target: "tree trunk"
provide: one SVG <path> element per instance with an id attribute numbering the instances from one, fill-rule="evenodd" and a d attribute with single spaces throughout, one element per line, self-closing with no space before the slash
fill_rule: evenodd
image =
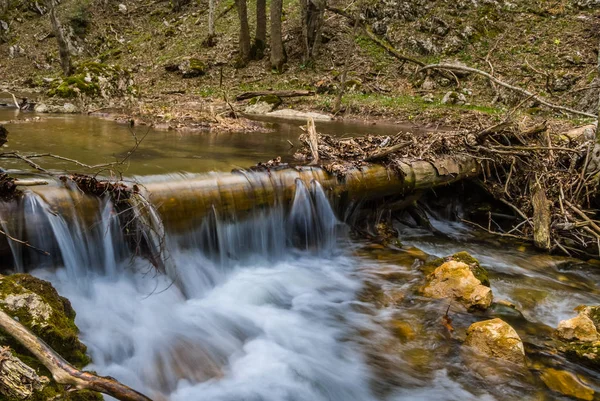
<path id="1" fill-rule="evenodd" d="M 300 0 L 301 8 L 302 27 L 303 39 L 303 61 L 305 65 L 312 66 L 312 65 L 320 47 L 322 30 L 324 21 L 324 14 L 326 6 L 326 0 Z"/>
<path id="2" fill-rule="evenodd" d="M 214 37 L 215 33 L 215 20 L 214 16 L 216 4 L 216 0 L 209 0 L 209 5 L 208 26 L 208 34 L 209 38 L 210 38 Z"/>
<path id="3" fill-rule="evenodd" d="M 254 42 L 253 47 L 253 59 L 258 60 L 262 59 L 264 56 L 264 51 L 266 44 L 267 23 L 266 8 L 266 0 L 256 0 L 256 30 Z"/>
<path id="4" fill-rule="evenodd" d="M 271 29 L 271 52 L 270 56 L 271 68 L 279 73 L 283 72 L 283 67 L 287 59 L 282 36 L 282 10 L 283 4 L 282 0 L 272 0 L 270 9 Z"/>
<path id="5" fill-rule="evenodd" d="M 350 66 L 352 57 L 354 52 L 354 39 L 356 35 L 357 29 L 359 25 L 359 19 L 357 16 L 356 18 L 352 33 L 352 44 L 349 48 L 344 63 L 344 69 L 341 78 L 340 83 L 340 87 L 336 96 L 334 104 L 333 111 L 334 115 L 340 112 L 341 108 L 341 103 L 343 95 L 345 91 L 347 76 L 348 71 Z"/>
<path id="6" fill-rule="evenodd" d="M 247 0 L 236 0 L 237 9 L 240 23 L 239 46 L 239 52 L 240 52 L 238 60 L 236 64 L 237 68 L 243 68 L 249 63 L 250 59 L 250 52 L 251 48 L 250 39 L 250 34 L 248 22 L 247 9 Z"/>
<path id="7" fill-rule="evenodd" d="M 597 115 L 596 136 L 596 143 L 600 145 L 600 88 L 599 90 L 598 111 Z M 600 83 L 600 41 L 599 39 L 598 52 L 598 60 L 597 67 L 598 73 L 597 78 L 598 76 L 598 80 Z"/>
<path id="8" fill-rule="evenodd" d="M 65 76 L 72 75 L 73 69 L 69 47 L 69 43 L 61 24 L 56 14 L 56 7 L 55 0 L 47 0 L 47 4 L 51 23 L 54 35 L 56 36 L 59 48 L 59 53 L 62 69 Z"/>

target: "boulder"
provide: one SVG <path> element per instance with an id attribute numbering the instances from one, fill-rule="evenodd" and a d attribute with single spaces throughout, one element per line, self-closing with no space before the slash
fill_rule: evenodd
<path id="1" fill-rule="evenodd" d="M 70 114 L 77 113 L 78 109 L 77 108 L 74 104 L 70 103 L 65 103 L 63 106 L 61 111 L 64 113 Z"/>
<path id="2" fill-rule="evenodd" d="M 483 321 L 472 324 L 467 330 L 467 336 L 465 341 L 465 345 L 470 347 L 477 353 L 483 356 L 497 358 L 519 364 L 523 364 L 525 360 L 524 346 L 517 332 L 508 324 L 499 318 Z"/>
<path id="3" fill-rule="evenodd" d="M 450 91 L 445 94 L 441 102 L 443 104 L 465 105 L 467 102 L 466 98 L 464 94 L 452 91 Z"/>
<path id="4" fill-rule="evenodd" d="M 207 70 L 207 65 L 202 61 L 196 58 L 191 58 L 184 61 L 179 67 L 182 74 L 183 78 L 192 78 L 202 76 L 206 74 Z"/>
<path id="5" fill-rule="evenodd" d="M 50 283 L 27 274 L 15 274 L 7 276 L 0 276 L 0 309 L 18 321 L 46 343 L 75 367 L 82 368 L 91 362 L 86 353 L 86 346 L 78 340 L 78 327 L 74 324 L 75 313 L 67 299 L 60 296 Z M 84 400 L 103 400 L 100 394 L 88 391 L 66 391 L 65 387 L 42 375 L 47 369 L 16 340 L 0 330 L 0 392 L 0 399 L 23 399 L 42 400 L 59 399 L 67 401 Z"/>
<path id="6" fill-rule="evenodd" d="M 565 371 L 548 368 L 542 372 L 541 377 L 542 380 L 550 390 L 560 394 L 582 400 L 586 400 L 593 401 L 595 393 L 593 389 L 586 385 L 573 374 L 569 372 Z"/>
<path id="7" fill-rule="evenodd" d="M 483 285 L 481 281 L 475 277 L 468 264 L 459 261 L 451 260 L 444 263 L 436 269 L 427 278 L 428 283 L 422 288 L 422 294 L 428 297 L 437 299 L 450 298 L 460 303 L 469 310 L 478 309 L 487 309 L 492 302 L 493 298 L 491 289 L 487 286 Z"/>
<path id="8" fill-rule="evenodd" d="M 45 104 L 43 103 L 39 103 L 35 105 L 34 110 L 37 113 L 47 113 L 49 110 L 48 106 Z"/>
<path id="9" fill-rule="evenodd" d="M 567 341 L 593 342 L 599 339 L 599 335 L 593 321 L 585 314 L 580 313 L 579 315 L 573 318 L 566 320 L 560 322 L 556 331 L 556 335 L 561 339 Z"/>
<path id="10" fill-rule="evenodd" d="M 268 113 L 274 110 L 282 104 L 282 100 L 279 96 L 273 95 L 266 95 L 257 97 L 250 100 L 244 112 L 247 114 L 252 114 L 259 115 Z"/>

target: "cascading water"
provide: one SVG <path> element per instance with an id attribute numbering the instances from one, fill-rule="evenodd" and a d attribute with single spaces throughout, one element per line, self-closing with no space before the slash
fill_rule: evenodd
<path id="1" fill-rule="evenodd" d="M 89 368 L 114 377 L 159 399 L 161 395 L 172 400 L 282 400 L 365 400 L 370 398 L 367 369 L 358 352 L 347 342 L 352 330 L 344 321 L 354 315 L 351 306 L 360 283 L 350 277 L 355 265 L 352 259 L 336 252 L 337 230 L 340 226 L 320 185 L 315 182 L 308 188 L 298 180 L 294 199 L 288 211 L 284 205 L 256 211 L 242 221 L 223 219 L 215 213 L 191 232 L 165 233 L 172 267 L 166 275 L 157 273 L 144 259 L 131 257 L 124 248 L 122 229 L 109 200 L 100 203 L 91 224 L 86 225 L 76 213 L 64 217 L 54 213 L 42 198 L 32 193 L 25 196 L 25 226 L 36 243 L 59 251 L 60 256 L 33 273 L 52 282 L 61 294 L 69 298 L 78 312 L 77 322 L 94 362 Z M 58 258 L 65 268 L 55 268 Z"/>

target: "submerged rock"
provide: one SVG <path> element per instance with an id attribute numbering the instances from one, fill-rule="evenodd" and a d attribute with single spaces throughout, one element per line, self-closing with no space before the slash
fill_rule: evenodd
<path id="1" fill-rule="evenodd" d="M 593 400 L 595 393 L 593 389 L 586 385 L 573 374 L 569 372 L 550 368 L 543 371 L 541 375 L 541 378 L 548 388 L 555 392 L 571 397 L 583 400 Z"/>
<path id="2" fill-rule="evenodd" d="M 525 360 L 524 346 L 517 332 L 508 324 L 499 318 L 474 323 L 467 329 L 467 336 L 465 341 L 465 345 L 470 347 L 479 354 L 484 356 L 502 359 L 508 361 L 519 364 L 523 364 Z"/>
<path id="3" fill-rule="evenodd" d="M 487 309 L 492 302 L 493 298 L 491 289 L 487 286 L 483 285 L 481 281 L 475 277 L 469 266 L 465 263 L 460 261 L 450 260 L 434 270 L 427 278 L 428 282 L 422 289 L 423 295 L 436 299 L 449 298 L 453 299 L 465 306 L 468 310 L 479 309 Z"/>

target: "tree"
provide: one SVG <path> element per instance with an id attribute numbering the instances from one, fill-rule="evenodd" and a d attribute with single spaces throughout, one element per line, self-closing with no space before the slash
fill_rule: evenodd
<path id="1" fill-rule="evenodd" d="M 600 89 L 598 89 L 599 94 L 598 107 L 597 117 L 596 136 L 596 143 L 600 145 Z M 598 52 L 598 62 L 597 66 L 598 74 L 597 79 L 600 84 L 600 41 L 599 39 Z"/>
<path id="2" fill-rule="evenodd" d="M 272 0 L 270 9 L 271 29 L 270 27 L 271 39 L 271 48 L 270 61 L 272 69 L 278 72 L 283 72 L 283 66 L 287 60 L 285 49 L 283 44 L 282 31 L 282 11 L 283 5 L 282 0 Z"/>
<path id="3" fill-rule="evenodd" d="M 252 55 L 253 59 L 258 60 L 262 59 L 264 56 L 264 50 L 266 46 L 267 21 L 266 10 L 266 0 L 256 0 L 256 29 L 254 42 L 252 51 Z"/>
<path id="4" fill-rule="evenodd" d="M 239 52 L 240 52 L 238 60 L 236 64 L 238 68 L 245 67 L 249 63 L 250 59 L 250 53 L 251 49 L 250 40 L 250 35 L 248 22 L 247 9 L 247 0 L 236 0 L 238 15 L 240 22 L 239 45 Z"/>
<path id="5" fill-rule="evenodd" d="M 305 65 L 312 65 L 314 58 L 317 54 L 321 43 L 322 32 L 324 21 L 324 14 L 326 6 L 326 0 L 300 0 L 302 24 L 303 44 L 303 61 Z"/>
<path id="6" fill-rule="evenodd" d="M 47 0 L 47 5 L 51 23 L 53 32 L 57 40 L 59 48 L 59 53 L 61 65 L 64 75 L 67 76 L 71 75 L 73 71 L 70 48 L 68 39 L 56 14 L 56 5 L 55 0 Z"/>

